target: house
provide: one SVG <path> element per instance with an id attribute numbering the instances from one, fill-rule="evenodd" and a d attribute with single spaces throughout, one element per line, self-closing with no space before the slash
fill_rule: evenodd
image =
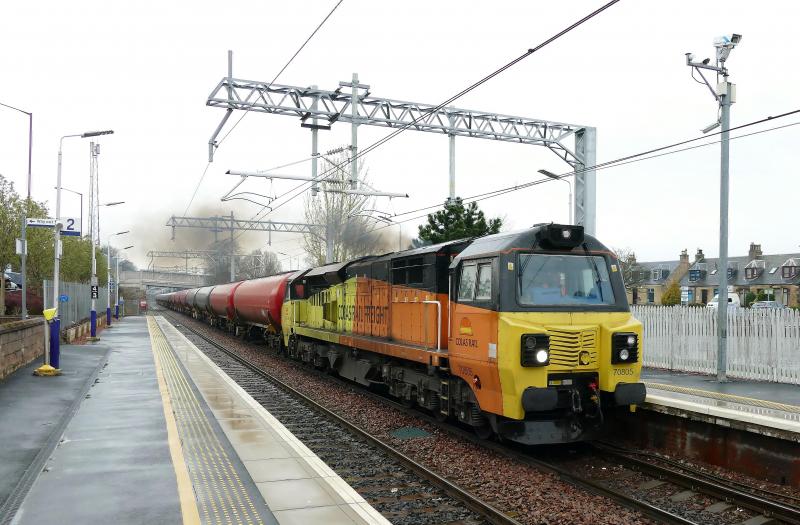
<path id="1" fill-rule="evenodd" d="M 800 253 L 764 255 L 760 244 L 751 243 L 747 256 L 739 256 L 729 257 L 727 268 L 724 273 L 728 285 L 744 304 L 748 293 L 758 294 L 763 292 L 765 296 L 788 306 L 799 306 L 798 291 L 800 287 Z M 704 304 L 710 301 L 717 292 L 722 274 L 719 267 L 719 259 L 701 257 L 696 259 L 680 282 L 686 302 Z"/>
<path id="2" fill-rule="evenodd" d="M 682 250 L 678 260 L 636 263 L 635 259 L 629 261 L 630 268 L 626 276 L 626 292 L 629 304 L 660 304 L 663 295 L 672 283 L 680 281 L 684 277 L 690 266 L 687 250 Z"/>

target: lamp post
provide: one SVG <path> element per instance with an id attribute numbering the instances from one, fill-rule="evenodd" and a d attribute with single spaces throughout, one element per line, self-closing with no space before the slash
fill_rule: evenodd
<path id="1" fill-rule="evenodd" d="M 539 169 L 538 173 L 542 174 L 554 180 L 559 180 L 563 181 L 567 183 L 569 187 L 568 207 L 569 213 L 569 224 L 573 224 L 573 218 L 572 195 L 572 185 L 570 181 L 544 169 Z"/>
<path id="2" fill-rule="evenodd" d="M 60 320 L 58 316 L 59 283 L 60 263 L 60 226 L 61 228 L 60 218 L 62 158 L 63 140 L 66 138 L 87 138 L 104 135 L 113 134 L 113 130 L 106 130 L 104 131 L 92 131 L 79 134 L 64 135 L 60 138 L 59 144 L 57 170 L 56 201 L 56 212 L 55 214 L 56 224 L 54 228 L 54 261 L 53 284 L 53 306 L 56 310 L 56 317 L 51 325 L 53 337 L 51 337 L 51 351 L 50 362 L 53 368 L 58 368 L 60 348 Z M 94 242 L 92 239 L 92 253 L 93 269 L 95 265 Z M 97 332 L 93 327 L 93 338 Z M 93 319 L 93 326 L 96 319 Z"/>
<path id="3" fill-rule="evenodd" d="M 21 223 L 21 233 L 22 247 L 20 256 L 21 258 L 21 283 L 22 287 L 21 294 L 21 313 L 22 319 L 28 318 L 27 309 L 27 285 L 26 287 L 27 265 L 27 236 L 26 220 L 31 197 L 31 188 L 32 140 L 32 113 L 0 102 L 0 106 L 15 110 L 28 116 L 29 120 L 28 147 L 27 195 Z M 4 282 L 0 284 L 4 285 Z"/>
<path id="4" fill-rule="evenodd" d="M 67 187 L 61 187 L 62 191 L 67 191 L 75 194 L 79 196 L 80 198 L 80 216 L 81 232 L 83 232 L 82 226 L 83 222 L 83 194 L 80 192 L 66 188 Z M 56 189 L 58 188 L 53 188 Z"/>
<path id="5" fill-rule="evenodd" d="M 116 295 L 115 300 L 115 319 L 119 319 L 120 293 L 119 292 L 120 287 L 119 272 L 119 264 L 120 258 L 119 253 L 116 258 L 116 274 L 115 281 L 116 285 L 115 290 Z M 134 245 L 130 245 L 121 249 L 120 251 L 124 251 L 134 247 Z"/>
<path id="6" fill-rule="evenodd" d="M 700 62 L 694 62 L 694 55 L 686 52 L 686 65 L 692 68 L 693 79 L 696 71 L 704 81 L 694 80 L 706 84 L 719 106 L 719 120 L 702 130 L 705 134 L 721 125 L 720 199 L 719 283 L 717 321 L 718 348 L 717 357 L 717 381 L 726 382 L 727 362 L 728 268 L 729 162 L 729 136 L 731 104 L 735 102 L 735 84 L 728 82 L 728 72 L 725 63 L 734 47 L 740 43 L 742 36 L 738 34 L 716 38 L 714 44 L 716 51 L 716 65 L 712 66 L 708 58 Z M 717 76 L 717 85 L 714 89 L 702 73 L 703 69 L 715 72 Z M 718 80 L 722 74 L 722 81 Z"/>
<path id="7" fill-rule="evenodd" d="M 107 242 L 107 297 L 106 320 L 107 327 L 111 327 L 111 288 L 112 284 L 111 271 L 111 238 L 115 236 L 122 235 L 129 233 L 129 229 L 125 231 L 118 232 L 109 236 Z"/>

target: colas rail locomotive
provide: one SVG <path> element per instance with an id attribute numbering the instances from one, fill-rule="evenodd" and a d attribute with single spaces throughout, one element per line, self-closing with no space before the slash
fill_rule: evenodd
<path id="1" fill-rule="evenodd" d="M 249 280 L 160 295 L 157 302 L 240 335 L 262 338 L 269 348 L 361 384 L 382 389 L 409 404 L 416 404 L 441 418 L 454 418 L 486 437 L 493 435 L 524 444 L 571 442 L 591 438 L 602 427 L 603 410 L 644 402 L 645 386 L 639 381 L 642 326 L 629 311 L 619 264 L 613 253 L 579 226 L 545 224 L 522 231 L 456 241 Z"/>

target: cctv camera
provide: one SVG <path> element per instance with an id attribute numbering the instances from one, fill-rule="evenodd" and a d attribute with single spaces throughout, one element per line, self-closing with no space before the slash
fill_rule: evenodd
<path id="1" fill-rule="evenodd" d="M 742 35 L 734 33 L 731 38 L 731 41 L 734 45 L 740 43 L 742 38 Z"/>
<path id="2" fill-rule="evenodd" d="M 705 58 L 702 62 L 703 64 L 708 65 L 710 61 L 710 58 Z"/>
<path id="3" fill-rule="evenodd" d="M 687 62 L 689 62 L 693 61 L 695 57 L 693 54 L 694 53 L 686 53 Z"/>

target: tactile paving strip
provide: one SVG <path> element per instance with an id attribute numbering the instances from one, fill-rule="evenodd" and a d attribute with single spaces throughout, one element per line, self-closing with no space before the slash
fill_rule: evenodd
<path id="1" fill-rule="evenodd" d="M 779 411 L 800 414 L 800 406 L 786 404 L 746 397 L 686 387 L 644 381 L 646 387 L 658 390 L 714 399 L 742 405 L 754 406 Z"/>
<path id="2" fill-rule="evenodd" d="M 197 501 L 201 522 L 205 524 L 226 524 L 263 525 L 262 517 L 254 502 L 258 501 L 262 505 L 260 496 L 250 494 L 220 439 L 204 411 L 196 394 L 161 330 L 153 318 L 149 316 L 148 321 L 154 350 L 166 380 L 187 466 Z"/>

